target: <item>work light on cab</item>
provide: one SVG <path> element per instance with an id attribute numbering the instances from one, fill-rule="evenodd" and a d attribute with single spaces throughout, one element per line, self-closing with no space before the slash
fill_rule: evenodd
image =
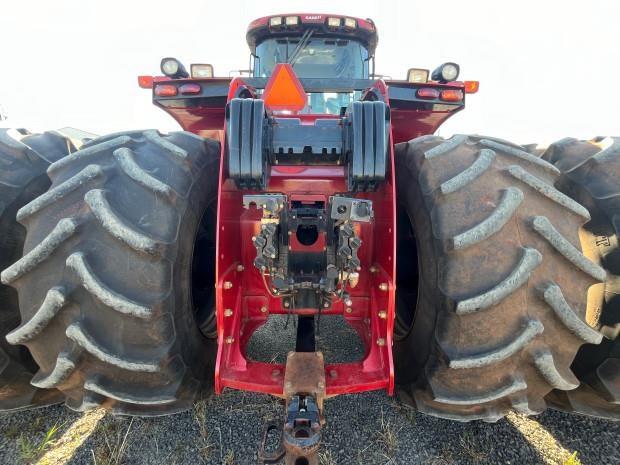
<path id="1" fill-rule="evenodd" d="M 425 69 L 409 68 L 407 75 L 407 81 L 415 83 L 426 83 L 428 80 L 429 70 Z"/>
<path id="2" fill-rule="evenodd" d="M 432 72 L 431 79 L 434 81 L 442 82 L 443 83 L 455 81 L 459 77 L 460 68 L 458 64 L 452 62 L 448 62 L 441 65 Z"/>
<path id="3" fill-rule="evenodd" d="M 163 74 L 171 78 L 186 78 L 190 76 L 181 62 L 175 58 L 171 57 L 166 57 L 161 60 L 160 68 Z"/>
<path id="4" fill-rule="evenodd" d="M 212 64 L 191 64 L 190 67 L 191 73 L 191 77 L 196 79 L 203 78 L 210 78 L 214 77 L 214 70 Z"/>

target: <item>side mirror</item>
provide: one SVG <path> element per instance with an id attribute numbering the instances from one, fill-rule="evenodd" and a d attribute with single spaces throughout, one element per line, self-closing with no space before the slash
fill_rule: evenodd
<path id="1" fill-rule="evenodd" d="M 424 69 L 410 68 L 407 73 L 407 81 L 414 83 L 426 83 L 428 80 L 429 70 Z"/>

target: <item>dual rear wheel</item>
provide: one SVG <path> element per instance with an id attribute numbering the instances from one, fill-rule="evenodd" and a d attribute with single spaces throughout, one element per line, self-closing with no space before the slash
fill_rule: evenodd
<path id="1" fill-rule="evenodd" d="M 213 297 L 215 217 L 220 145 L 185 132 L 162 135 L 153 130 L 110 135 L 91 142 L 70 157 L 54 162 L 48 171 L 52 183 L 50 189 L 14 212 L 27 231 L 23 257 L 2 272 L 2 282 L 18 290 L 22 323 L 6 336 L 11 344 L 27 347 L 39 369 L 31 381 L 35 387 L 61 390 L 71 408 L 80 409 L 102 404 L 119 413 L 154 415 L 184 410 L 211 384 L 216 347 Z M 582 344 L 598 345 L 604 336 L 588 317 L 602 307 L 607 273 L 584 243 L 580 227 L 591 219 L 587 209 L 554 187 L 561 170 L 521 147 L 496 139 L 459 135 L 447 140 L 429 135 L 396 147 L 399 253 L 395 358 L 400 391 L 424 413 L 460 420 L 496 420 L 513 409 L 530 414 L 542 411 L 549 391 L 570 392 L 580 384 L 571 367 Z"/>

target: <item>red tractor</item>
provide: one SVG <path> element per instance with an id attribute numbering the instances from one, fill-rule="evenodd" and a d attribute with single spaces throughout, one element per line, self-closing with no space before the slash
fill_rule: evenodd
<path id="1" fill-rule="evenodd" d="M 378 35 L 372 20 L 324 14 L 291 14 L 260 18 L 250 23 L 246 37 L 252 54 L 248 76 L 217 78 L 211 65 L 192 64 L 189 72 L 174 57 L 161 60 L 162 77 L 139 76 L 140 87 L 152 89 L 153 103 L 171 115 L 186 132 L 133 131 L 83 141 L 78 152 L 67 140 L 61 151 L 33 144 L 36 138 L 48 140 L 52 135 L 10 137 L 4 132 L 0 148 L 9 168 L 1 172 L 0 188 L 14 186 L 1 227 L 14 232 L 10 244 L 3 245 L 2 280 L 6 366 L 2 383 L 19 387 L 7 391 L 4 408 L 15 408 L 62 399 L 77 411 L 101 405 L 121 414 L 160 415 L 187 409 L 204 391 L 228 388 L 265 393 L 285 399 L 284 424 L 267 428 L 281 430 L 281 447 L 259 452 L 263 462 L 316 463 L 324 415 L 324 400 L 342 394 L 374 390 L 399 391 L 401 398 L 425 413 L 451 419 L 496 421 L 512 409 L 527 414 L 541 413 L 547 406 L 615 418 L 620 417 L 620 353 L 613 341 L 618 333 L 620 142 L 614 139 L 562 140 L 543 153 L 493 137 L 457 135 L 447 139 L 432 135 L 445 120 L 464 108 L 466 95 L 478 91 L 477 81 L 460 81 L 456 63 L 445 63 L 433 71 L 410 69 L 406 80 L 380 80 L 373 68 Z M 273 315 L 283 315 L 296 322 L 296 344 L 282 364 L 250 360 L 246 350 L 252 335 Z M 331 364 L 315 346 L 321 320 L 339 315 L 356 331 L 364 345 L 362 360 Z M 37 157 L 44 169 L 32 170 L 24 163 Z"/>

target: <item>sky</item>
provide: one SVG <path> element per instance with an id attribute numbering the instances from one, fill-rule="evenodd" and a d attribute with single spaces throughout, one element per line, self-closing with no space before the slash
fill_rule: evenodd
<path id="1" fill-rule="evenodd" d="M 447 60 L 461 64 L 461 79 L 481 81 L 479 93 L 468 97 L 466 109 L 443 125 L 437 133 L 446 137 L 456 133 L 475 133 L 504 138 L 520 143 L 548 143 L 567 136 L 589 138 L 600 135 L 620 135 L 620 0 L 485 0 L 399 1 L 393 0 L 233 1 L 191 0 L 2 0 L 0 19 L 0 105 L 9 117 L 0 126 L 25 127 L 37 131 L 71 126 L 101 135 L 122 130 L 153 128 L 168 131 L 180 128 L 169 116 L 152 105 L 149 91 L 137 87 L 138 74 L 159 74 L 159 62 L 164 55 L 177 57 L 189 67 L 190 63 L 213 63 L 216 75 L 227 76 L 231 70 L 247 68 L 250 54 L 244 37 L 248 23 L 257 17 L 286 12 L 337 13 L 373 19 L 379 30 L 379 45 L 376 53 L 377 73 L 403 79 L 409 67 L 432 69 Z"/>

